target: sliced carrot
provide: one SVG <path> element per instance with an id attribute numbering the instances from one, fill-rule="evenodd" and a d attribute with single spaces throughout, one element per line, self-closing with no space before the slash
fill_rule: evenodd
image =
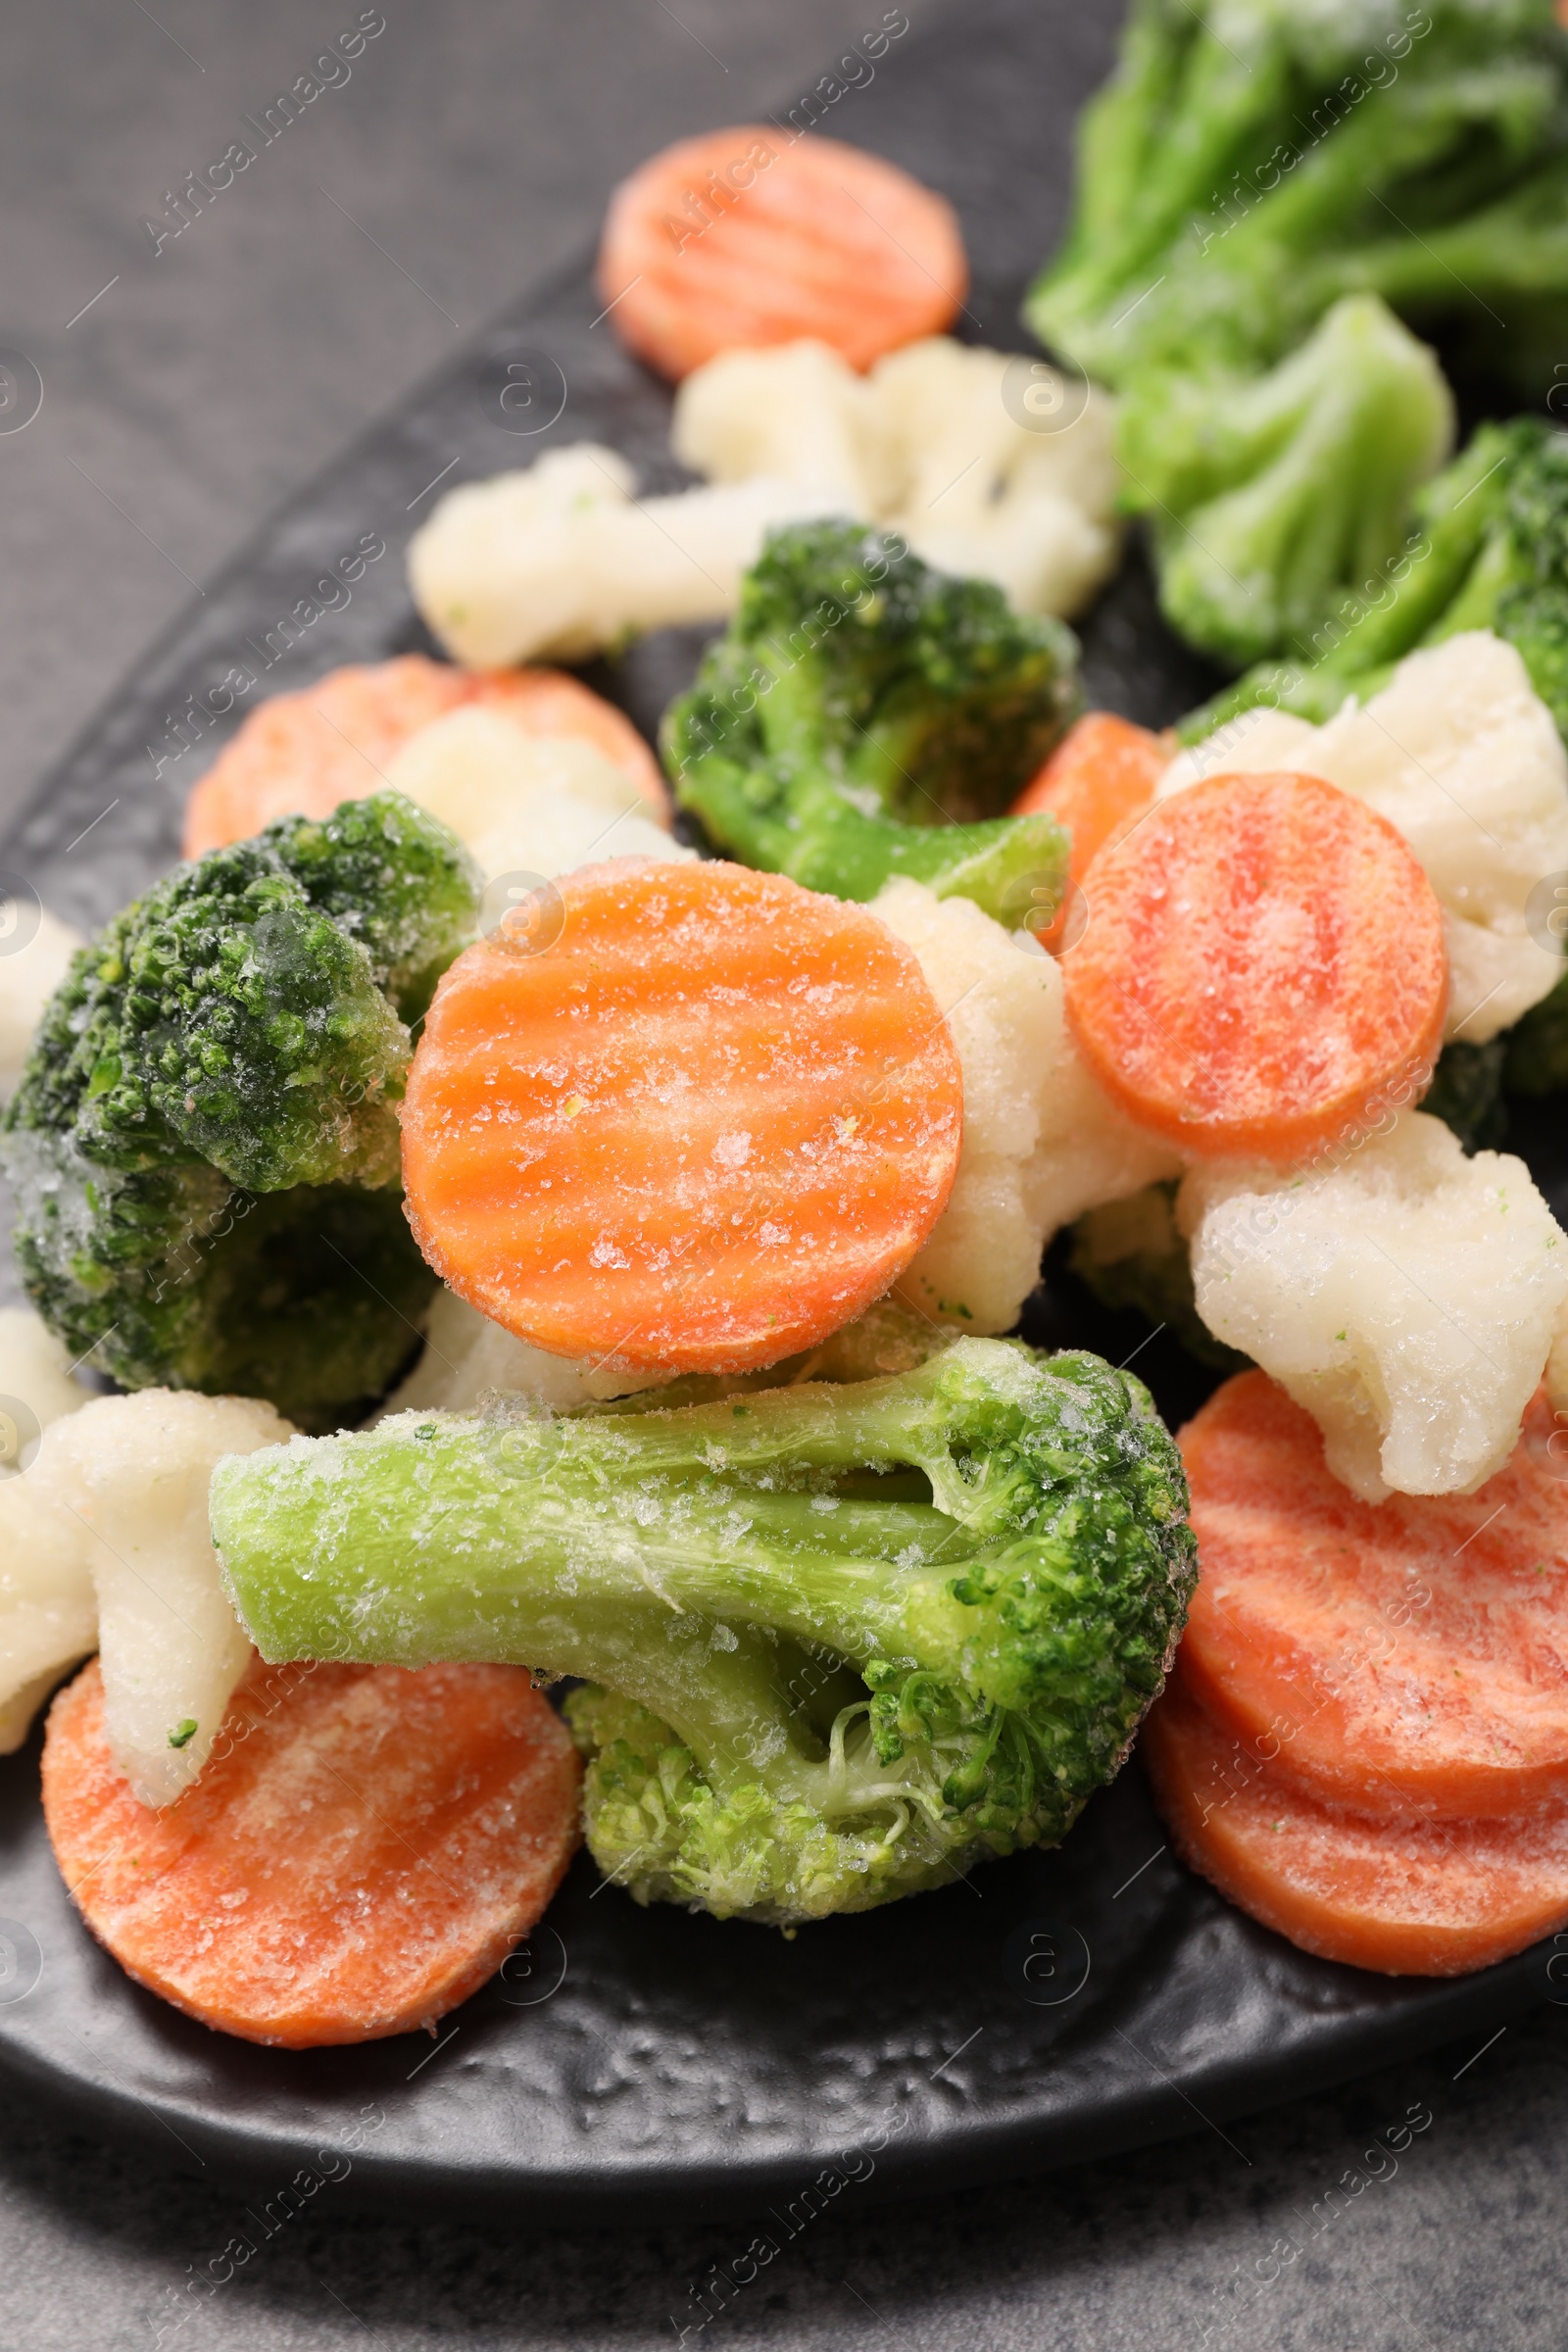
<path id="1" fill-rule="evenodd" d="M 1179 1673 L 1146 1719 L 1141 1743 L 1159 1810 L 1183 1858 L 1249 1915 L 1318 1956 L 1382 1973 L 1451 1977 L 1487 1967 L 1568 1924 L 1568 1813 L 1554 1805 L 1506 1822 L 1367 1817 L 1312 1801 L 1242 1746 L 1199 1706 Z"/>
<path id="2" fill-rule="evenodd" d="M 249 2040 L 296 2048 L 378 2038 L 427 2026 L 481 1985 L 543 1913 L 579 1840 L 579 1767 L 566 1730 L 519 1667 L 438 1664 L 419 1670 L 327 1664 L 251 1668 L 202 1776 L 176 1804 L 159 1812 L 141 1805 L 111 1757 L 104 1732 L 102 1680 L 93 1660 L 53 1703 L 41 1765 L 45 1819 L 62 1874 L 90 1929 L 135 1980 L 203 2023 Z"/>
<path id="3" fill-rule="evenodd" d="M 1069 1018 L 1084 1055 L 1106 1090 L 1130 1115 L 1200 1156 L 1251 1156 L 1290 1164 L 1348 1131 L 1394 1088 L 1432 1065 L 1440 1046 L 1448 986 L 1441 907 L 1408 844 L 1381 815 L 1330 784 L 1303 774 L 1258 774 L 1210 778 L 1156 805 L 1129 836 L 1095 859 L 1086 932 L 1062 959 Z"/>
<path id="4" fill-rule="evenodd" d="M 563 879 L 558 939 L 512 918 L 458 958 L 441 983 L 412 1065 L 403 1111 L 407 1213 L 427 1259 L 455 1291 L 518 1336 L 553 1352 L 637 1369 L 729 1370 L 772 1363 L 825 1338 L 880 1296 L 919 1250 L 947 1201 L 963 1129 L 960 1069 L 948 1026 L 911 953 L 868 910 L 735 865 L 623 859 Z"/>
<path id="5" fill-rule="evenodd" d="M 895 166 L 840 141 L 752 123 L 701 134 L 655 154 L 612 193 L 597 266 L 600 294 L 622 340 L 654 368 L 677 380 L 724 349 L 769 346 L 810 336 L 827 343 L 861 370 L 894 348 L 947 328 L 962 305 L 968 270 L 956 216 L 947 202 Z"/>
<path id="6" fill-rule="evenodd" d="M 1114 714 L 1092 710 L 1076 722 L 1011 808 L 1014 815 L 1044 812 L 1055 815 L 1071 835 L 1071 878 L 1079 884 L 1099 850 L 1114 844 L 1151 806 L 1156 784 L 1173 757 L 1166 739 Z"/>
<path id="7" fill-rule="evenodd" d="M 1307 1792 L 1368 1808 L 1386 1800 L 1435 1813 L 1503 1815 L 1544 1800 L 1568 1800 L 1568 1487 L 1551 1452 L 1556 1423 L 1543 1392 L 1529 1409 L 1518 1447 L 1506 1467 L 1472 1495 L 1392 1498 L 1375 1506 L 1355 1498 L 1327 1469 L 1316 1424 L 1260 1371 L 1228 1381 L 1180 1435 L 1203 1570 L 1182 1648 L 1183 1674 L 1205 1706 L 1269 1756 Z"/>
<path id="8" fill-rule="evenodd" d="M 387 763 L 414 734 L 455 709 L 470 703 L 497 710 L 529 735 L 580 735 L 622 770 L 661 815 L 669 808 L 667 792 L 652 752 L 624 714 L 568 674 L 546 668 L 471 672 L 411 654 L 377 665 L 338 669 L 300 693 L 272 697 L 258 706 L 192 792 L 186 808 L 183 847 L 187 858 L 255 834 L 276 817 L 296 813 L 322 819 L 344 801 L 366 797 L 383 788 Z"/>

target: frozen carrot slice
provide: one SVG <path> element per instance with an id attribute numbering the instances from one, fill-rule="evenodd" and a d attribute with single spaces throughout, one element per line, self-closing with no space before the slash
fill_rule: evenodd
<path id="1" fill-rule="evenodd" d="M 1164 738 L 1109 712 L 1090 711 L 1075 723 L 1011 808 L 1010 814 L 1051 813 L 1066 827 L 1071 839 L 1071 878 L 1081 883 L 1089 865 L 1102 848 L 1113 845 L 1152 805 L 1156 785 L 1173 755 Z"/>
<path id="2" fill-rule="evenodd" d="M 1310 1793 L 1367 1808 L 1386 1801 L 1433 1813 L 1505 1815 L 1546 1799 L 1568 1800 L 1568 1486 L 1552 1451 L 1556 1423 L 1543 1392 L 1529 1409 L 1518 1447 L 1506 1467 L 1471 1495 L 1394 1496 L 1376 1505 L 1359 1500 L 1328 1471 L 1316 1423 L 1260 1371 L 1228 1381 L 1180 1435 L 1202 1568 L 1182 1650 L 1184 1676 L 1202 1703 Z"/>
<path id="3" fill-rule="evenodd" d="M 252 1668 L 201 1777 L 172 1807 L 145 1808 L 112 1760 L 104 1733 L 102 1680 L 93 1660 L 53 1703 L 41 1765 L 45 1820 L 63 1877 L 90 1929 L 135 1980 L 205 2024 L 246 2039 L 295 2048 L 378 2038 L 429 2025 L 482 1984 L 545 1909 L 579 1840 L 579 1768 L 567 1731 L 519 1667 L 441 1664 L 418 1670 L 327 1664 Z"/>
<path id="4" fill-rule="evenodd" d="M 1321 1957 L 1383 1973 L 1455 1977 L 1499 1961 L 1568 1924 L 1568 1813 L 1556 1805 L 1506 1821 L 1364 1816 L 1313 1802 L 1242 1746 L 1199 1707 L 1179 1673 L 1146 1719 L 1141 1743 L 1159 1810 L 1183 1858 L 1249 1915 Z"/>
<path id="5" fill-rule="evenodd" d="M 623 771 L 662 816 L 669 808 L 667 793 L 653 753 L 624 714 L 568 674 L 546 668 L 471 672 L 411 654 L 380 664 L 338 669 L 300 693 L 272 697 L 257 707 L 190 794 L 182 846 L 187 858 L 251 836 L 282 814 L 327 817 L 341 803 L 384 789 L 387 763 L 416 733 L 462 706 L 475 704 L 498 711 L 531 736 L 581 735 Z"/>
<path id="6" fill-rule="evenodd" d="M 559 929 L 513 917 L 459 957 L 441 983 L 412 1065 L 403 1111 L 408 1215 L 426 1257 L 452 1289 L 520 1338 L 553 1352 L 633 1369 L 726 1370 L 768 1364 L 825 1338 L 884 1293 L 929 1236 L 953 1184 L 963 1129 L 960 1066 L 946 1021 L 911 952 L 868 909 L 812 893 L 784 878 L 720 862 L 678 864 L 627 859 L 583 869 L 560 882 Z"/>
<path id="7" fill-rule="evenodd" d="M 1209 778 L 1157 805 L 1127 838 L 1095 859 L 1087 931 L 1062 959 L 1068 1011 L 1086 1060 L 1121 1108 L 1198 1156 L 1253 1157 L 1290 1164 L 1348 1131 L 1394 1088 L 1429 1070 L 1440 1047 L 1448 987 L 1441 906 L 1409 846 L 1386 819 L 1336 787 L 1304 774 L 1256 774 Z"/>
<path id="8" fill-rule="evenodd" d="M 946 329 L 961 306 L 968 270 L 956 216 L 947 202 L 893 165 L 843 142 L 753 124 L 712 131 L 679 142 L 652 157 L 613 192 L 597 265 L 600 294 L 620 336 L 649 366 L 677 380 L 720 352 L 816 338 L 862 370 L 894 348 Z"/>

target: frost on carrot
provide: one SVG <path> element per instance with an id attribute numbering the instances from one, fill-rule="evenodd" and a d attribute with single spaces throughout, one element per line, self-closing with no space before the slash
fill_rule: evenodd
<path id="1" fill-rule="evenodd" d="M 93 1661 L 53 1704 L 41 1767 L 46 1824 L 63 1876 L 90 1929 L 134 1979 L 203 2023 L 249 2040 L 295 2048 L 368 2040 L 426 2027 L 480 1986 L 544 1911 L 578 1842 L 579 1767 L 567 1730 L 517 1666 L 437 1665 L 418 1670 L 307 1662 L 278 1670 L 256 1665 L 240 1690 L 202 1777 L 177 1805 L 154 1812 L 139 1802 L 108 1752 L 100 1672 Z"/>
<path id="2" fill-rule="evenodd" d="M 625 860 L 580 871 L 561 883 L 561 934 L 543 947 L 507 924 L 459 957 L 438 993 L 415 1057 L 404 1104 L 404 1170 L 411 1223 L 427 1258 L 453 1290 L 520 1338 L 551 1351 L 637 1370 L 736 1370 L 772 1363 L 826 1337 L 887 1290 L 930 1234 L 953 1185 L 962 1134 L 961 1076 L 953 1038 L 913 956 L 869 911 L 736 866 Z"/>
<path id="3" fill-rule="evenodd" d="M 1085 1060 L 1122 1109 L 1199 1157 L 1252 1157 L 1289 1164 L 1342 1134 L 1403 1081 L 1415 1092 L 1430 1073 L 1441 1044 L 1448 985 L 1441 907 L 1412 852 L 1388 821 L 1336 788 L 1304 774 L 1217 776 L 1162 803 L 1094 863 L 1088 930 L 1063 958 L 1069 1015 Z"/>

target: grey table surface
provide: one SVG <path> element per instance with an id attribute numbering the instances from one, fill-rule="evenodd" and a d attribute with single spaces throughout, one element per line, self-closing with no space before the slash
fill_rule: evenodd
<path id="1" fill-rule="evenodd" d="M 679 132 L 777 106 L 831 65 L 842 41 L 881 16 L 853 0 L 580 0 L 566 10 L 540 0 L 386 0 L 387 30 L 234 189 L 156 257 L 143 220 L 360 12 L 286 0 L 249 11 L 228 0 L 83 0 L 43 8 L 8 0 L 0 105 L 0 193 L 6 229 L 0 345 L 23 349 L 44 377 L 45 406 L 27 431 L 0 438 L 5 562 L 0 570 L 0 832 L 126 668 L 279 500 L 496 311 L 578 250 L 622 170 Z M 1568 2343 L 1562 2227 L 1568 2202 L 1568 2017 L 1546 2008 L 1478 2050 L 1465 2046 L 1219 2131 L 1194 2115 L 1191 2139 L 1072 2174 L 894 2208 L 847 2191 L 710 2323 L 714 2336 L 790 2352 L 808 2346 L 1184 2351 L 1216 2345 L 1366 2352 L 1421 2347 L 1525 2352 Z M 744 2224 L 603 2234 L 528 2234 L 356 2212 L 352 2176 L 275 2234 L 227 2285 L 197 2299 L 185 2283 L 241 2227 L 238 2200 L 215 2186 L 12 2115 L 0 2121 L 0 2342 L 11 2352 L 242 2352 L 303 2347 L 641 2346 L 704 2333 L 689 2288 L 746 2245 Z M 917 31 L 944 0 L 907 0 Z"/>

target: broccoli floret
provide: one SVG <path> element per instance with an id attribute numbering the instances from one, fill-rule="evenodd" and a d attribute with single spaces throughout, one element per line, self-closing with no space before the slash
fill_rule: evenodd
<path id="1" fill-rule="evenodd" d="M 1348 297 L 1332 311 L 1302 347 L 1266 375 L 1234 378 L 1168 373 L 1150 376 L 1121 410 L 1119 446 L 1128 476 L 1128 503 L 1150 514 L 1164 614 L 1189 640 L 1230 664 L 1242 665 L 1280 649 L 1307 651 L 1348 590 L 1381 575 L 1404 546 L 1414 492 L 1442 461 L 1452 441 L 1452 401 L 1433 355 L 1374 297 Z"/>
<path id="2" fill-rule="evenodd" d="M 1134 0 L 1116 72 L 1082 118 L 1074 215 L 1062 247 L 1032 288 L 1025 311 L 1033 330 L 1091 373 L 1129 391 L 1152 366 L 1197 375 L 1264 368 L 1289 352 L 1344 294 L 1376 292 L 1412 322 L 1472 324 L 1485 331 L 1489 360 L 1537 387 L 1540 305 L 1553 305 L 1559 339 L 1568 294 L 1568 189 L 1563 178 L 1568 50 L 1550 0 L 1437 0 L 1417 11 L 1384 0 L 1336 0 L 1334 7 L 1295 8 L 1280 0 Z"/>
<path id="3" fill-rule="evenodd" d="M 29 1297 L 75 1355 L 89 1353 L 126 1387 L 166 1385 L 266 1396 L 307 1426 L 332 1426 L 340 1407 L 380 1391 L 416 1343 L 413 1321 L 433 1284 L 401 1218 L 396 1107 L 412 1044 L 399 1010 L 423 1006 L 436 976 L 475 926 L 477 879 L 455 836 L 398 795 L 347 804 L 326 822 L 283 818 L 257 837 L 179 868 L 116 917 L 77 957 L 45 1012 L 4 1129 L 4 1158 L 19 1192 L 16 1254 Z"/>
<path id="4" fill-rule="evenodd" d="M 1273 655 L 1304 659 L 1342 595 L 1375 582 L 1405 537 L 1412 489 L 1443 459 L 1448 403 L 1432 358 L 1394 321 L 1469 345 L 1494 377 L 1500 371 L 1539 397 L 1568 329 L 1568 47 L 1548 0 L 1438 0 L 1418 11 L 1370 0 L 1296 9 L 1276 0 L 1135 0 L 1117 72 L 1084 117 L 1074 219 L 1062 250 L 1031 290 L 1026 317 L 1043 341 L 1123 393 L 1117 428 L 1131 506 L 1153 520 L 1164 610 L 1175 625 L 1222 661 L 1244 664 Z"/>
<path id="5" fill-rule="evenodd" d="M 1064 885 L 1067 838 L 1050 817 L 1000 818 L 1080 709 L 1075 639 L 1059 621 L 1012 613 L 996 585 L 935 572 L 895 537 L 829 520 L 775 530 L 744 583 L 735 620 L 705 658 L 694 689 L 671 704 L 663 724 L 663 752 L 680 805 L 696 813 L 713 841 L 746 862 L 851 900 L 871 900 L 893 875 L 908 876 L 943 896 L 969 896 L 1000 920 L 1019 922 L 1037 897 Z"/>
<path id="6" fill-rule="evenodd" d="M 1166 1329 L 1200 1362 L 1228 1373 L 1244 1369 L 1251 1359 L 1213 1337 L 1197 1310 L 1188 1245 L 1175 1224 L 1176 1180 L 1164 1180 L 1127 1198 L 1087 1211 L 1071 1229 L 1070 1268 L 1104 1305 L 1116 1311 L 1134 1310 L 1157 1329 Z"/>
<path id="7" fill-rule="evenodd" d="M 783 1924 L 869 1906 L 952 1880 L 980 1856 L 1059 1840 L 1092 1791 L 1113 1776 L 1168 1667 L 1197 1572 L 1180 1458 L 1139 1381 L 1082 1353 L 1045 1358 L 1016 1343 L 959 1339 L 919 1368 L 848 1387 L 806 1384 L 671 1409 L 639 1401 L 571 1421 L 407 1413 L 358 1435 L 308 1442 L 221 1464 L 212 1487 L 213 1525 L 228 1590 L 250 1634 L 270 1659 L 330 1656 L 416 1665 L 436 1659 L 511 1660 L 592 1684 L 568 1703 L 589 1761 L 586 1833 L 598 1860 L 635 1893 Z"/>
<path id="8" fill-rule="evenodd" d="M 1333 716 L 1348 693 L 1366 701 L 1386 684 L 1397 661 L 1416 648 L 1468 630 L 1489 629 L 1515 645 L 1537 693 L 1568 739 L 1568 436 L 1537 417 L 1482 426 L 1456 460 L 1418 493 L 1413 535 L 1387 574 L 1369 581 L 1376 600 L 1354 594 L 1316 630 L 1305 664 L 1259 664 L 1223 695 L 1182 722 L 1182 738 L 1196 742 L 1240 711 L 1260 705 L 1282 708 L 1320 723 Z"/>

